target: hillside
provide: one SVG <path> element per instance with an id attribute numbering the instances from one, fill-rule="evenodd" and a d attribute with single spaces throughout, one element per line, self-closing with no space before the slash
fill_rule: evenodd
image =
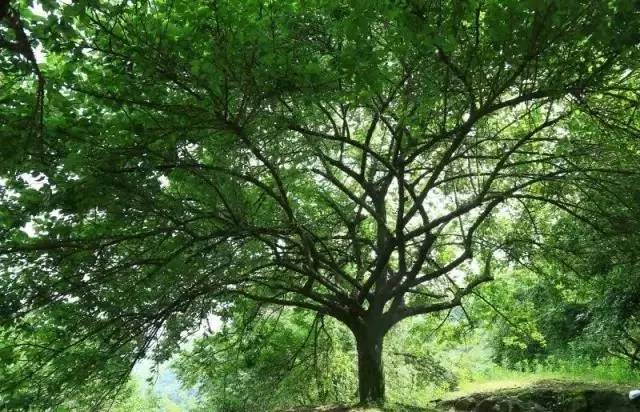
<path id="1" fill-rule="evenodd" d="M 369 408 L 350 408 L 342 406 L 291 409 L 285 412 L 437 412 L 633 412 L 640 411 L 640 402 L 632 403 L 627 396 L 629 388 L 621 385 L 598 384 L 555 380 L 543 380 L 524 386 L 462 394 L 453 394 L 445 399 L 436 401 L 432 409 L 418 408 L 400 405 L 388 407 L 383 409 Z"/>

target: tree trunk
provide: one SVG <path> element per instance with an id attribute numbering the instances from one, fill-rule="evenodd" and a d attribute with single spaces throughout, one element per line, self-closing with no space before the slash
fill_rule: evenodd
<path id="1" fill-rule="evenodd" d="M 366 330 L 361 333 L 356 335 L 356 339 L 358 355 L 358 370 L 359 396 L 361 404 L 382 404 L 384 401 L 384 395 L 385 389 L 382 358 L 383 338 L 383 334 L 374 334 Z"/>

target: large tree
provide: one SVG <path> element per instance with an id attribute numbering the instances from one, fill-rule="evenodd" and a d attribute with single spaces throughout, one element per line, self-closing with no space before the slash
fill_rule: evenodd
<path id="1" fill-rule="evenodd" d="M 581 221 L 590 219 L 576 199 L 624 183 L 638 165 L 637 108 L 640 17 L 632 1 L 333 1 L 152 1 L 138 2 L 79 2 L 47 5 L 50 14 L 27 21 L 43 46 L 47 89 L 42 130 L 34 135 L 30 106 L 0 98 L 3 114 L 11 123 L 0 130 L 2 142 L 0 225 L 0 272 L 2 337 L 2 395 L 21 393 L 32 402 L 62 398 L 77 384 L 113 385 L 128 375 L 129 369 L 153 347 L 160 353 L 172 352 L 184 336 L 210 314 L 223 313 L 236 302 L 250 300 L 267 305 L 300 307 L 342 321 L 353 333 L 358 349 L 359 395 L 363 403 L 384 399 L 383 340 L 388 330 L 403 319 L 454 308 L 479 285 L 492 279 L 492 267 L 509 257 L 500 251 L 526 215 L 541 204 Z M 15 74 L 1 92 L 31 101 L 33 81 Z"/>

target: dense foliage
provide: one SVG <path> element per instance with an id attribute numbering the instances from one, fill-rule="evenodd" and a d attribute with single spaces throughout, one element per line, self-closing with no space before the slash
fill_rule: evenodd
<path id="1" fill-rule="evenodd" d="M 605 350 L 632 359 L 637 358 L 637 279 L 626 283 L 626 273 L 637 271 L 638 166 L 640 162 L 638 102 L 640 14 L 632 1 L 471 0 L 461 1 L 262 1 L 41 1 L 38 14 L 26 0 L 0 4 L 0 291 L 0 407 L 49 409 L 75 398 L 85 408 L 96 408 L 117 398 L 135 364 L 145 357 L 169 360 L 212 315 L 224 319 L 223 331 L 199 340 L 180 357 L 182 378 L 203 389 L 208 402 L 227 408 L 270 407 L 281 403 L 351 399 L 356 383 L 360 402 L 379 402 L 385 399 L 383 344 L 388 332 L 391 352 L 412 366 L 402 380 L 428 373 L 436 380 L 455 382 L 426 349 L 418 344 L 410 351 L 393 342 L 393 333 L 417 315 L 430 315 L 427 324 L 454 318 L 458 327 L 502 303 L 524 302 L 514 310 L 524 343 L 507 327 L 498 333 L 503 344 L 525 345 L 531 357 L 585 333 L 621 343 Z M 552 276 L 530 279 L 526 290 L 514 280 L 499 282 L 485 300 L 479 288 L 501 274 L 521 273 Z M 324 363 L 324 371 L 301 378 L 303 362 Z M 549 307 L 558 316 L 549 323 L 535 323 L 538 311 Z M 265 395 L 279 381 L 287 391 Z M 499 357 L 520 357 L 498 347 Z M 256 394 L 242 393 L 243 386 L 251 386 Z"/>
<path id="2" fill-rule="evenodd" d="M 590 224 L 576 222 L 566 219 L 558 219 L 537 230 L 543 240 L 537 250 L 528 247 L 528 255 L 519 257 L 525 270 L 509 274 L 480 295 L 502 308 L 503 318 L 484 302 L 478 301 L 479 311 L 489 315 L 488 320 L 499 325 L 494 331 L 498 334 L 495 340 L 497 361 L 513 364 L 525 360 L 546 359 L 551 355 L 559 357 L 581 356 L 596 361 L 610 356 L 621 357 L 633 367 L 639 366 L 640 338 L 637 322 L 640 286 L 640 185 L 632 179 L 624 192 L 607 191 L 601 195 L 607 199 L 583 199 L 583 209 L 595 211 L 599 208 L 607 208 L 608 216 L 590 220 Z"/>
<path id="3" fill-rule="evenodd" d="M 246 312 L 242 311 L 231 322 L 227 322 L 221 331 L 200 339 L 189 350 L 182 353 L 174 363 L 181 381 L 190 386 L 197 387 L 201 396 L 202 410 L 242 411 L 251 410 L 270 410 L 278 407 L 311 404 L 335 404 L 352 400 L 356 392 L 352 359 L 353 345 L 346 332 L 317 317 L 313 318 L 304 312 L 283 310 L 261 312 L 259 308 L 254 307 Z"/>

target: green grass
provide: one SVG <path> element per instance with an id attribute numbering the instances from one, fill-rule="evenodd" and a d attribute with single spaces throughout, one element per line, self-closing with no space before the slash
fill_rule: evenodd
<path id="1" fill-rule="evenodd" d="M 432 412 L 432 410 L 423 408 L 400 405 L 388 405 L 383 408 L 361 407 L 356 406 L 352 407 L 337 406 L 311 407 L 306 407 L 289 409 L 281 412 Z"/>
<path id="2" fill-rule="evenodd" d="M 517 365 L 518 370 L 510 369 L 498 366 L 483 369 L 481 372 L 471 372 L 466 379 L 462 380 L 458 390 L 444 395 L 448 399 L 479 392 L 488 392 L 505 389 L 529 386 L 541 381 L 556 381 L 577 382 L 594 385 L 615 386 L 625 387 L 638 385 L 640 381 L 640 373 L 631 369 L 627 363 L 617 359 L 613 359 L 604 363 L 594 364 L 584 359 L 573 359 L 569 360 L 554 360 L 543 363 L 532 362 Z"/>
<path id="3" fill-rule="evenodd" d="M 370 408 L 346 407 L 302 408 L 290 410 L 297 412 L 402 412 L 430 411 L 430 402 L 437 398 L 447 400 L 466 396 L 477 393 L 498 392 L 510 389 L 538 388 L 546 386 L 557 389 L 565 387 L 587 387 L 608 388 L 622 391 L 626 391 L 640 384 L 640 373 L 631 369 L 627 363 L 618 359 L 612 359 L 595 363 L 585 358 L 574 357 L 566 359 L 549 358 L 543 362 L 523 362 L 515 365 L 515 370 L 499 366 L 469 352 L 463 366 L 457 370 L 461 378 L 458 390 L 445 393 L 433 389 L 418 402 L 417 399 L 406 399 L 402 402 L 415 403 L 421 406 L 412 407 L 398 404 L 393 405 L 393 400 L 382 409 Z"/>

